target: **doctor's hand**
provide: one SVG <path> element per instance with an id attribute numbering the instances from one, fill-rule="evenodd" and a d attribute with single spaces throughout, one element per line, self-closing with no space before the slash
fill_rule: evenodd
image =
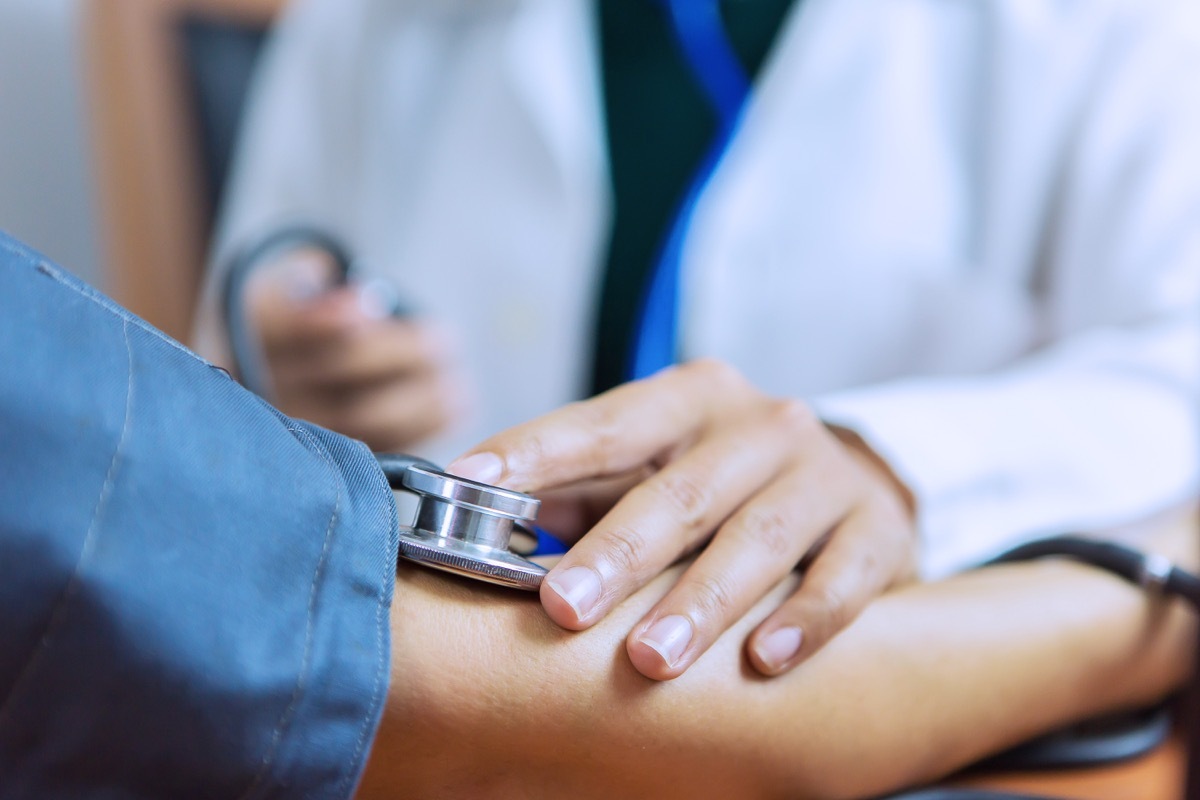
<path id="1" fill-rule="evenodd" d="M 288 415 L 304 419 L 366 442 L 374 451 L 404 450 L 448 427 L 464 413 L 464 392 L 445 336 L 424 320 L 391 317 L 386 300 L 368 285 L 334 286 L 335 267 L 329 255 L 317 248 L 294 249 L 260 270 L 249 281 L 246 300 L 249 315 L 259 337 L 269 376 L 272 401 Z"/>
<path id="2" fill-rule="evenodd" d="M 630 660 L 642 675 L 661 680 L 680 676 L 731 625 L 799 565 L 804 572 L 800 587 L 750 633 L 745 646 L 749 661 L 764 676 L 783 674 L 820 648 L 882 591 L 913 578 L 916 545 L 911 496 L 886 466 L 852 433 L 828 429 L 803 402 L 772 398 L 760 392 L 732 368 L 716 361 L 695 361 L 575 404 L 492 437 L 449 466 L 450 473 L 540 495 L 545 502 L 539 523 L 575 544 L 543 581 L 540 597 L 549 616 L 565 629 L 582 630 L 596 623 L 620 602 L 686 554 L 703 550 L 672 588 L 633 628 L 625 641 Z"/>

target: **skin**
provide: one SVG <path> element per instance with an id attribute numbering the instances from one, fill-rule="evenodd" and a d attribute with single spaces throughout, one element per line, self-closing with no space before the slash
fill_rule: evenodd
<path id="1" fill-rule="evenodd" d="M 671 682 L 648 681 L 623 655 L 628 627 L 670 591 L 683 567 L 675 567 L 651 581 L 584 633 L 571 634 L 550 622 L 529 596 L 402 566 L 392 615 L 394 659 L 387 708 L 358 797 L 362 798 L 715 797 L 860 798 L 935 779 L 980 757 L 1059 725 L 1101 712 L 1148 703 L 1165 695 L 1188 675 L 1193 631 L 1189 612 L 1176 601 L 1160 601 L 1102 571 L 1063 561 L 1049 560 L 977 571 L 940 582 L 902 586 L 873 602 L 846 630 L 797 670 L 766 681 L 746 662 L 740 642 L 795 587 L 795 577 L 786 578 L 720 637 L 686 674 Z M 1191 565 L 1197 564 L 1194 518 L 1165 525 L 1138 540 Z"/>
<path id="2" fill-rule="evenodd" d="M 819 650 L 877 595 L 914 577 L 916 541 L 911 494 L 856 435 L 827 427 L 804 402 L 767 396 L 725 363 L 700 359 L 570 406 L 488 439 L 448 467 L 455 474 L 543 496 L 546 505 L 540 523 L 575 544 L 542 585 L 541 599 L 550 618 L 570 631 L 587 629 L 685 554 L 700 554 L 629 630 L 625 649 L 636 671 L 661 681 L 679 677 L 695 663 L 720 635 L 769 594 L 777 606 L 746 635 L 748 660 L 763 676 L 782 675 Z M 785 594 L 771 590 L 802 561 L 807 566 L 804 581 Z"/>
<path id="3" fill-rule="evenodd" d="M 247 291 L 247 307 L 260 340 L 269 376 L 273 402 L 284 412 L 364 441 L 376 451 L 405 450 L 453 425 L 466 411 L 463 400 L 467 396 L 448 337 L 424 319 L 390 317 L 384 300 L 369 286 L 333 287 L 334 266 L 327 254 L 316 249 L 290 251 L 256 273 Z"/>

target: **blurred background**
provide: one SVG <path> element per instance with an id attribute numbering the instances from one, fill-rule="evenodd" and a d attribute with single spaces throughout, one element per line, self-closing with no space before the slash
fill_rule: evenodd
<path id="1" fill-rule="evenodd" d="M 205 248 L 248 81 L 266 28 L 286 0 L 0 0 L 0 228 L 37 248 L 181 340 L 189 337 L 194 294 L 200 278 Z"/>
<path id="2" fill-rule="evenodd" d="M 103 280 L 103 268 L 96 213 L 95 185 L 87 153 L 81 55 L 79 47 L 83 0 L 0 0 L 0 228 L 30 242 L 91 281 Z"/>
<path id="3" fill-rule="evenodd" d="M 1195 494 L 1196 303 L 1200 302 L 1200 159 L 1195 158 L 1200 112 L 1194 82 L 1200 50 L 1194 7 L 1182 2 L 894 4 L 828 4 L 818 48 L 788 15 L 796 0 L 719 4 L 744 67 L 764 69 L 755 134 L 734 152 L 693 236 L 686 196 L 721 116 L 684 59 L 661 3 L 358 2 L 326 0 L 292 13 L 247 137 L 224 247 L 298 219 L 343 234 L 357 262 L 392 280 L 403 302 L 387 306 L 367 279 L 334 288 L 322 265 L 292 264 L 253 314 L 274 403 L 285 412 L 356 437 L 378 450 L 410 450 L 442 462 L 491 434 L 622 381 L 641 333 L 640 300 L 662 262 L 687 276 L 670 329 L 684 355 L 723 358 L 771 395 L 812 398 L 825 417 L 882 439 L 894 424 L 897 446 L 878 448 L 945 496 L 943 529 L 963 564 L 983 557 L 991 534 L 958 538 L 957 529 L 989 520 L 998 543 L 1039 532 L 1122 523 Z M 197 300 L 248 92 L 266 37 L 288 0 L 0 0 L 0 225 L 215 362 L 229 364 L 216 270 L 197 325 Z M 686 256 L 659 251 L 678 222 L 696 242 Z M 975 442 L 1001 418 L 1018 434 Z M 1019 378 L 1026 393 L 1015 403 L 1003 381 Z M 1079 471 L 1074 483 L 1057 473 L 1059 462 Z M 932 458 L 930 441 L 953 454 Z M 994 510 L 1016 508 L 1010 525 Z"/>

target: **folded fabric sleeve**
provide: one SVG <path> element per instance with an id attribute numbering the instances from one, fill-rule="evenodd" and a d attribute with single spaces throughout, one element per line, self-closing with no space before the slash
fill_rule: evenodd
<path id="1" fill-rule="evenodd" d="M 226 374 L 0 233 L 0 598 L 0 795 L 6 798 L 345 798 L 353 794 L 381 714 L 389 675 L 389 615 L 397 551 L 395 507 L 389 488 L 369 452 L 359 443 L 286 417 L 238 386 Z"/>

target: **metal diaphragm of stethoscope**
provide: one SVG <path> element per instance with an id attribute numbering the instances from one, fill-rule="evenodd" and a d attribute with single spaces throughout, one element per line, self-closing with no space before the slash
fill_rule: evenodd
<path id="1" fill-rule="evenodd" d="M 514 532 L 534 537 L 531 528 L 541 502 L 530 495 L 468 480 L 442 472 L 426 462 L 403 455 L 379 454 L 377 458 L 392 487 L 415 494 L 419 501 L 413 525 L 400 527 L 399 548 L 401 557 L 432 568 L 513 588 L 537 590 L 546 572 L 544 568 L 512 551 L 510 547 Z"/>
<path id="2" fill-rule="evenodd" d="M 418 457 L 401 454 L 375 454 L 392 489 L 411 493 L 419 499 L 413 524 L 399 528 L 399 555 L 425 566 L 503 586 L 536 591 L 547 570 L 509 549 L 515 534 L 534 536 L 531 530 L 541 502 L 530 495 L 457 477 Z M 265 397 L 268 392 L 258 345 L 249 328 L 244 306 L 246 284 L 257 267 L 268 262 L 268 256 L 291 248 L 316 247 L 330 254 L 337 267 L 337 280 L 341 285 L 349 281 L 352 261 L 334 237 L 309 227 L 293 227 L 277 231 L 238 254 L 231 263 L 224 286 L 223 307 L 232 353 L 245 387 Z M 397 317 L 404 314 L 397 304 L 390 312 Z"/>

